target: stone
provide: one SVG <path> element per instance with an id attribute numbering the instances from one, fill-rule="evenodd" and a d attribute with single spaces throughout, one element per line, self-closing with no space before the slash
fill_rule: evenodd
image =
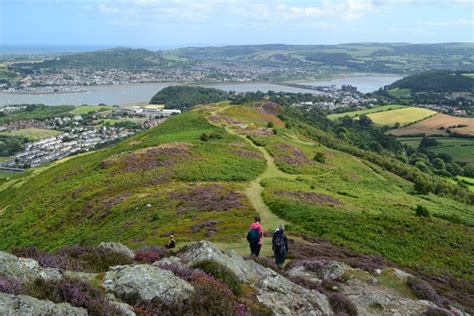
<path id="1" fill-rule="evenodd" d="M 47 280 L 58 280 L 62 278 L 62 274 L 58 269 L 50 268 L 45 268 L 41 267 L 37 261 L 32 259 L 26 258 L 20 258 L 10 254 L 0 251 L 0 276 L 3 276 L 14 279 L 24 282 L 29 282 L 34 280 L 40 278 Z"/>
<path id="2" fill-rule="evenodd" d="M 328 300 L 326 296 L 319 292 L 306 289 L 294 283 L 278 273 L 251 260 L 245 260 L 233 250 L 225 253 L 220 250 L 212 243 L 206 241 L 202 241 L 193 245 L 180 254 L 181 261 L 189 266 L 207 260 L 212 260 L 223 265 L 233 272 L 241 282 L 246 282 L 257 291 L 257 298 L 259 302 L 271 309 L 275 315 L 332 315 Z"/>
<path id="3" fill-rule="evenodd" d="M 88 314 L 86 309 L 74 307 L 67 303 L 61 303 L 57 304 L 46 300 L 41 300 L 25 295 L 15 295 L 0 293 L 0 315 L 16 316 L 31 315 L 74 316 L 87 316 Z"/>
<path id="4" fill-rule="evenodd" d="M 101 249 L 100 248 L 112 251 L 126 256 L 132 259 L 136 258 L 135 257 L 135 253 L 126 246 L 121 243 L 117 242 L 103 242 L 98 245 L 97 248 Z"/>
<path id="5" fill-rule="evenodd" d="M 118 298 L 125 301 L 134 300 L 141 302 L 148 302 L 156 298 L 160 299 L 167 302 L 174 302 L 181 301 L 188 298 L 192 294 L 194 290 L 192 286 L 169 271 L 160 269 L 159 267 L 152 265 L 141 264 L 139 265 L 113 266 L 106 274 L 103 281 L 103 285 L 107 292 L 113 294 Z"/>

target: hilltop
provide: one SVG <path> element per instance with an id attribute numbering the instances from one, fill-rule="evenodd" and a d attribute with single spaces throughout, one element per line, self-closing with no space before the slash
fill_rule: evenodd
<path id="1" fill-rule="evenodd" d="M 464 72 L 442 71 L 428 71 L 430 72 L 425 72 L 408 76 L 393 83 L 387 87 L 389 90 L 394 89 L 408 89 L 414 93 L 424 92 L 425 93 L 436 92 L 440 93 L 467 92 L 474 93 L 474 78 L 463 73 Z"/>
<path id="2" fill-rule="evenodd" d="M 472 196 L 463 188 L 448 183 L 434 174 L 425 173 L 385 153 L 356 147 L 350 138 L 364 135 L 338 129 L 337 136 L 327 129 L 328 122 L 313 113 L 303 113 L 263 100 L 236 106 L 225 102 L 200 106 L 171 118 L 154 128 L 136 135 L 116 145 L 35 170 L 4 183 L 0 188 L 0 250 L 31 246 L 52 251 L 68 245 L 79 244 L 93 246 L 105 241 L 118 241 L 135 248 L 153 244 L 164 244 L 170 234 L 177 236 L 180 245 L 209 238 L 224 249 L 234 249 L 243 254 L 248 253 L 245 235 L 253 216 L 259 213 L 268 232 L 281 222 L 286 223 L 293 239 L 290 257 L 300 257 L 312 253 L 319 256 L 324 248 L 334 256 L 346 260 L 356 257 L 360 266 L 366 266 L 375 258 L 406 269 L 431 283 L 443 295 L 469 307 L 469 286 L 474 278 L 470 264 L 473 259 L 471 249 L 474 242 L 474 210 Z M 263 255 L 269 255 L 270 249 L 267 243 Z"/>

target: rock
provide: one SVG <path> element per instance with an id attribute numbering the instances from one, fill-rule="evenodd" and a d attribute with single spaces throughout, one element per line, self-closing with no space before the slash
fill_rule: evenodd
<path id="1" fill-rule="evenodd" d="M 26 282 L 32 281 L 38 278 L 42 278 L 46 280 L 57 280 L 62 278 L 62 275 L 58 269 L 48 268 L 44 268 L 40 266 L 38 262 L 32 259 L 26 258 L 20 258 L 10 254 L 0 251 L 0 276 L 3 276 L 21 281 Z"/>
<path id="2" fill-rule="evenodd" d="M 107 303 L 111 306 L 115 308 L 116 316 L 136 316 L 136 314 L 133 307 L 125 303 L 113 300 L 111 300 Z"/>
<path id="3" fill-rule="evenodd" d="M 150 208 L 153 206 L 150 204 L 146 204 L 145 208 L 146 206 L 146 208 Z"/>
<path id="4" fill-rule="evenodd" d="M 413 277 L 412 275 L 406 272 L 396 268 L 385 268 L 387 269 L 383 269 L 380 274 L 389 274 L 395 277 L 401 281 L 406 282 L 408 278 L 409 277 Z"/>
<path id="5" fill-rule="evenodd" d="M 182 265 L 181 259 L 179 257 L 171 256 L 172 257 L 167 257 L 160 259 L 160 260 L 153 263 L 154 266 L 158 266 L 158 267 L 163 264 L 175 264 Z"/>
<path id="6" fill-rule="evenodd" d="M 148 302 L 156 298 L 169 302 L 174 302 L 183 300 L 189 297 L 194 290 L 190 284 L 175 276 L 172 272 L 160 269 L 159 267 L 152 265 L 141 264 L 139 265 L 115 266 L 110 269 L 105 275 L 103 285 L 108 292 L 113 294 L 120 299 L 125 301 L 134 300 L 142 302 Z"/>
<path id="7" fill-rule="evenodd" d="M 257 298 L 259 302 L 271 309 L 275 315 L 332 315 L 328 300 L 326 296 L 319 292 L 309 290 L 298 285 L 272 270 L 264 267 L 251 260 L 245 260 L 234 251 L 224 253 L 211 243 L 204 240 L 193 245 L 188 249 L 180 254 L 181 261 L 189 266 L 205 260 L 212 260 L 223 265 L 232 271 L 241 282 L 246 282 L 257 291 Z"/>
<path id="8" fill-rule="evenodd" d="M 18 296 L 2 293 L 0 293 L 0 315 L 16 316 L 31 315 L 53 315 L 64 316 L 62 315 L 71 316 L 87 316 L 88 314 L 86 309 L 74 307 L 67 303 L 56 304 L 50 301 L 37 299 L 26 295 L 16 295 Z"/>
<path id="9" fill-rule="evenodd" d="M 313 281 L 319 281 L 328 279 L 333 280 L 339 279 L 350 267 L 344 263 L 336 261 L 315 261 L 315 264 L 308 263 L 311 265 L 311 269 L 307 269 L 303 263 L 294 267 L 288 272 L 290 276 L 294 276 L 303 277 L 309 279 Z"/>
<path id="10" fill-rule="evenodd" d="M 103 242 L 98 245 L 97 248 L 100 248 L 112 251 L 126 256 L 132 259 L 136 258 L 135 257 L 135 253 L 126 246 L 121 243 L 115 242 Z"/>

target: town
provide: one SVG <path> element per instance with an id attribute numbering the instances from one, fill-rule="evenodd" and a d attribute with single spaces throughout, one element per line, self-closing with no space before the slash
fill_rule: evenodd
<path id="1" fill-rule="evenodd" d="M 165 109 L 163 105 L 151 105 L 136 105 L 122 108 L 118 107 L 84 106 L 76 109 L 86 108 L 92 110 L 88 113 L 82 114 L 74 114 L 69 112 L 53 118 L 40 120 L 36 119 L 19 120 L 0 126 L 0 135 L 12 135 L 19 134 L 23 131 L 51 132 L 55 135 L 33 141 L 29 141 L 24 144 L 24 150 L 1 162 L 0 166 L 7 168 L 21 168 L 25 169 L 38 166 L 76 154 L 90 151 L 123 139 L 145 129 L 151 128 L 159 124 L 172 115 L 181 113 L 181 110 Z M 1 109 L 6 112 L 25 111 L 25 106 L 9 106 Z"/>

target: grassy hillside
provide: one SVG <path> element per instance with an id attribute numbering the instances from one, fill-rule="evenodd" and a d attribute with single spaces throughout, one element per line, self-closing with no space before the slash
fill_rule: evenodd
<path id="1" fill-rule="evenodd" d="M 338 113 L 327 115 L 328 119 L 332 120 L 336 120 L 343 117 L 347 116 L 352 117 L 357 117 L 361 115 L 365 115 L 373 113 L 382 112 L 398 109 L 404 108 L 406 106 L 400 105 L 386 105 L 384 106 L 380 106 L 372 108 L 354 111 Z"/>
<path id="2" fill-rule="evenodd" d="M 391 84 L 387 89 L 408 89 L 414 92 L 441 92 L 445 93 L 456 92 L 469 92 L 474 93 L 474 78 L 465 75 L 461 72 L 445 71 L 428 71 L 403 78 Z"/>
<path id="3" fill-rule="evenodd" d="M 180 241 L 201 239 L 209 236 L 216 240 L 236 238 L 235 234 L 245 230 L 255 213 L 242 193 L 242 181 L 249 181 L 263 171 L 265 164 L 259 152 L 237 137 L 228 134 L 223 129 L 210 125 L 201 113 L 191 112 L 168 120 L 156 128 L 140 134 L 112 148 L 68 160 L 61 164 L 57 164 L 32 177 L 22 185 L 11 186 L 0 193 L 0 229 L 1 233 L 0 248 L 7 249 L 18 246 L 36 245 L 42 248 L 53 249 L 66 245 L 81 242 L 95 244 L 103 240 L 119 240 L 132 245 L 162 243 L 166 240 L 166 233 L 175 232 Z M 205 143 L 199 139 L 202 133 L 216 136 Z M 211 220 L 219 220 L 215 224 L 205 223 Z M 207 228 L 216 230 L 209 233 Z"/>
<path id="4" fill-rule="evenodd" d="M 382 126 L 393 126 L 398 123 L 401 127 L 416 122 L 421 121 L 429 117 L 437 114 L 437 112 L 429 109 L 412 107 L 404 108 L 381 112 L 372 113 L 367 116 L 376 124 Z"/>
<path id="5" fill-rule="evenodd" d="M 415 194 L 412 183 L 363 158 L 325 146 L 313 136 L 330 137 L 324 132 L 302 122 L 281 122 L 283 108 L 267 101 L 233 107 L 227 104 L 209 105 L 171 118 L 158 127 L 135 136 L 116 146 L 59 163 L 33 175 L 25 174 L 26 180 L 16 179 L 15 185 L 3 185 L 0 194 L 0 249 L 31 245 L 52 249 L 79 242 L 94 244 L 106 240 L 117 240 L 133 246 L 165 242 L 167 234 L 173 232 L 181 242 L 205 238 L 214 240 L 225 247 L 246 252 L 245 232 L 252 216 L 258 212 L 264 220 L 263 224 L 269 232 L 279 222 L 288 222 L 291 230 L 318 237 L 357 251 L 381 255 L 395 263 L 430 275 L 453 276 L 469 281 L 474 281 L 472 270 L 474 235 L 474 207 L 442 196 L 430 194 L 423 195 Z M 426 208 L 431 216 L 418 216 L 415 210 L 418 206 Z M 267 244 L 263 253 L 268 254 L 269 248 Z"/>

